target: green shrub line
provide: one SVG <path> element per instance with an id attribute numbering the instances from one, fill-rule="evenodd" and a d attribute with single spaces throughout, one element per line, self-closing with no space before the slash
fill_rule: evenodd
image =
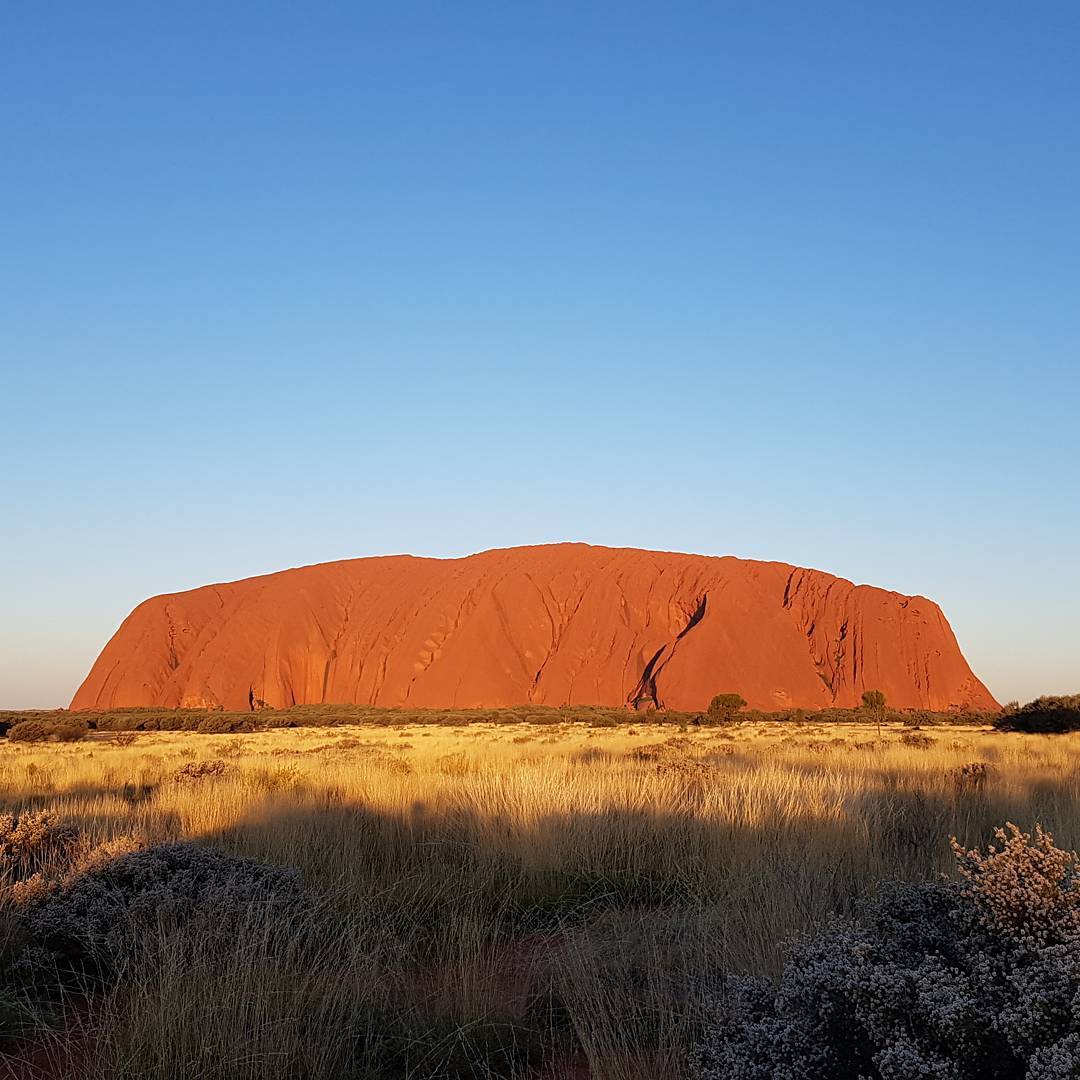
<path id="1" fill-rule="evenodd" d="M 873 715 L 864 707 L 764 711 L 741 708 L 739 694 L 722 694 L 705 711 L 635 710 L 628 707 L 573 705 L 563 707 L 528 705 L 493 708 L 410 709 L 350 704 L 314 704 L 244 712 L 207 709 L 124 708 L 101 711 L 36 710 L 0 712 L 0 733 L 21 741 L 73 741 L 87 732 L 188 731 L 206 734 L 250 733 L 283 728 L 352 726 L 360 727 L 503 725 L 549 725 L 572 724 L 595 727 L 618 727 L 654 723 L 678 727 L 723 725 L 738 722 L 789 724 L 853 724 L 875 720 L 912 727 L 993 725 L 1006 730 L 1043 730 L 1019 726 L 1019 719 L 1040 702 L 1080 700 L 1042 698 L 1014 712 L 903 710 L 885 707 Z M 1069 712 L 1080 728 L 1080 703 Z M 1073 730 L 1069 726 L 1045 730 Z"/>

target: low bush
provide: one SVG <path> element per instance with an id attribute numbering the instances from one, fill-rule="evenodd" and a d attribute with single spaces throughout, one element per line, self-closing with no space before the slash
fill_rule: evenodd
<path id="1" fill-rule="evenodd" d="M 232 856 L 194 843 L 170 843 L 127 852 L 93 861 L 38 903 L 30 905 L 24 915 L 27 935 L 38 948 L 48 950 L 61 969 L 108 977 L 120 970 L 145 931 L 196 924 L 200 939 L 228 942 L 236 930 L 256 909 L 261 917 L 275 911 L 283 928 L 308 902 L 297 871 Z"/>
<path id="2" fill-rule="evenodd" d="M 8 738 L 13 741 L 26 742 L 71 742 L 81 740 L 87 733 L 86 725 L 65 722 L 55 722 L 33 719 L 29 719 L 13 725 L 8 731 Z"/>
<path id="3" fill-rule="evenodd" d="M 612 728 L 620 726 L 621 718 L 609 715 L 600 714 L 591 718 L 588 722 L 589 726 L 595 728 Z"/>
<path id="4" fill-rule="evenodd" d="M 88 733 L 87 728 L 74 724 L 58 724 L 54 729 L 51 736 L 51 740 L 57 742 L 74 742 L 82 740 Z"/>
<path id="5" fill-rule="evenodd" d="M 854 918 L 835 918 L 821 933 L 794 942 L 779 982 L 750 978 L 732 978 L 695 1059 L 699 1080 L 831 1080 L 841 1077 L 881 1080 L 1059 1080 L 1080 1075 L 1080 862 L 1075 854 L 1054 848 L 1052 837 L 1037 828 L 1033 837 L 1008 824 L 985 854 L 954 845 L 960 883 L 890 884 Z"/>
<path id="6" fill-rule="evenodd" d="M 247 718 L 231 716 L 226 714 L 218 714 L 204 719 L 199 722 L 196 729 L 199 733 L 210 734 L 228 734 L 249 733 L 255 731 L 255 725 L 253 721 Z"/>
<path id="7" fill-rule="evenodd" d="M 53 729 L 52 725 L 40 721 L 30 720 L 15 725 L 8 731 L 8 739 L 13 742 L 26 742 L 30 743 L 45 742 L 51 734 Z"/>

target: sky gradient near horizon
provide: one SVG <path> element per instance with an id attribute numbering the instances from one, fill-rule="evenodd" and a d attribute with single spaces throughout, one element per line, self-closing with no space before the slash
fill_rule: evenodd
<path id="1" fill-rule="evenodd" d="M 0 370 L 4 420 L 0 436 L 0 708 L 64 706 L 121 619 L 146 596 L 313 562 L 372 554 L 460 555 L 491 547 L 566 540 L 781 560 L 939 601 L 975 671 L 1000 700 L 1080 690 L 1080 64 L 1080 6 L 1056 1 L 1025 9 L 997 1 L 977 4 L 739 4 L 47 5 L 0 8 Z"/>

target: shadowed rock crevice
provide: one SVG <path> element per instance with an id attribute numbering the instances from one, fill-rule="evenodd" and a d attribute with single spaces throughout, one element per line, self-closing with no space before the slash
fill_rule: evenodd
<path id="1" fill-rule="evenodd" d="M 654 707 L 659 707 L 659 697 L 656 682 L 656 673 L 658 664 L 668 647 L 666 645 L 660 647 L 647 663 L 640 680 L 630 698 L 628 703 L 635 708 L 642 708 L 650 704 Z"/>
<path id="2" fill-rule="evenodd" d="M 704 617 L 707 605 L 707 595 L 703 593 L 687 623 L 670 645 L 661 646 L 647 663 L 642 676 L 628 702 L 635 709 L 651 706 L 657 708 L 664 707 L 656 681 L 661 672 L 674 655 L 677 644 L 699 624 Z"/>

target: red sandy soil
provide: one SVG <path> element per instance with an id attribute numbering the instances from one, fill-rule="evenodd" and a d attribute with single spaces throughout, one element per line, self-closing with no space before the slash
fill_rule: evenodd
<path id="1" fill-rule="evenodd" d="M 717 692 L 740 692 L 752 708 L 854 706 L 866 689 L 882 690 L 893 707 L 996 708 L 993 697 L 971 671 L 940 608 L 931 602 L 780 563 L 567 544 L 486 551 L 460 560 L 389 556 L 320 564 L 154 598 L 137 606 L 106 646 L 71 703 L 75 710 L 130 706 L 255 708 L 326 702 L 408 707 L 492 707 L 534 704 L 655 705 L 683 710 L 702 710 Z"/>
<path id="2" fill-rule="evenodd" d="M 80 996 L 70 1002 L 64 1012 L 64 1020 L 57 1029 L 46 1033 L 36 1040 L 28 1040 L 19 1048 L 0 1055 L 0 1080 L 74 1080 L 85 1073 L 89 1061 L 93 1056 L 95 1038 L 91 1016 L 91 1000 Z"/>

